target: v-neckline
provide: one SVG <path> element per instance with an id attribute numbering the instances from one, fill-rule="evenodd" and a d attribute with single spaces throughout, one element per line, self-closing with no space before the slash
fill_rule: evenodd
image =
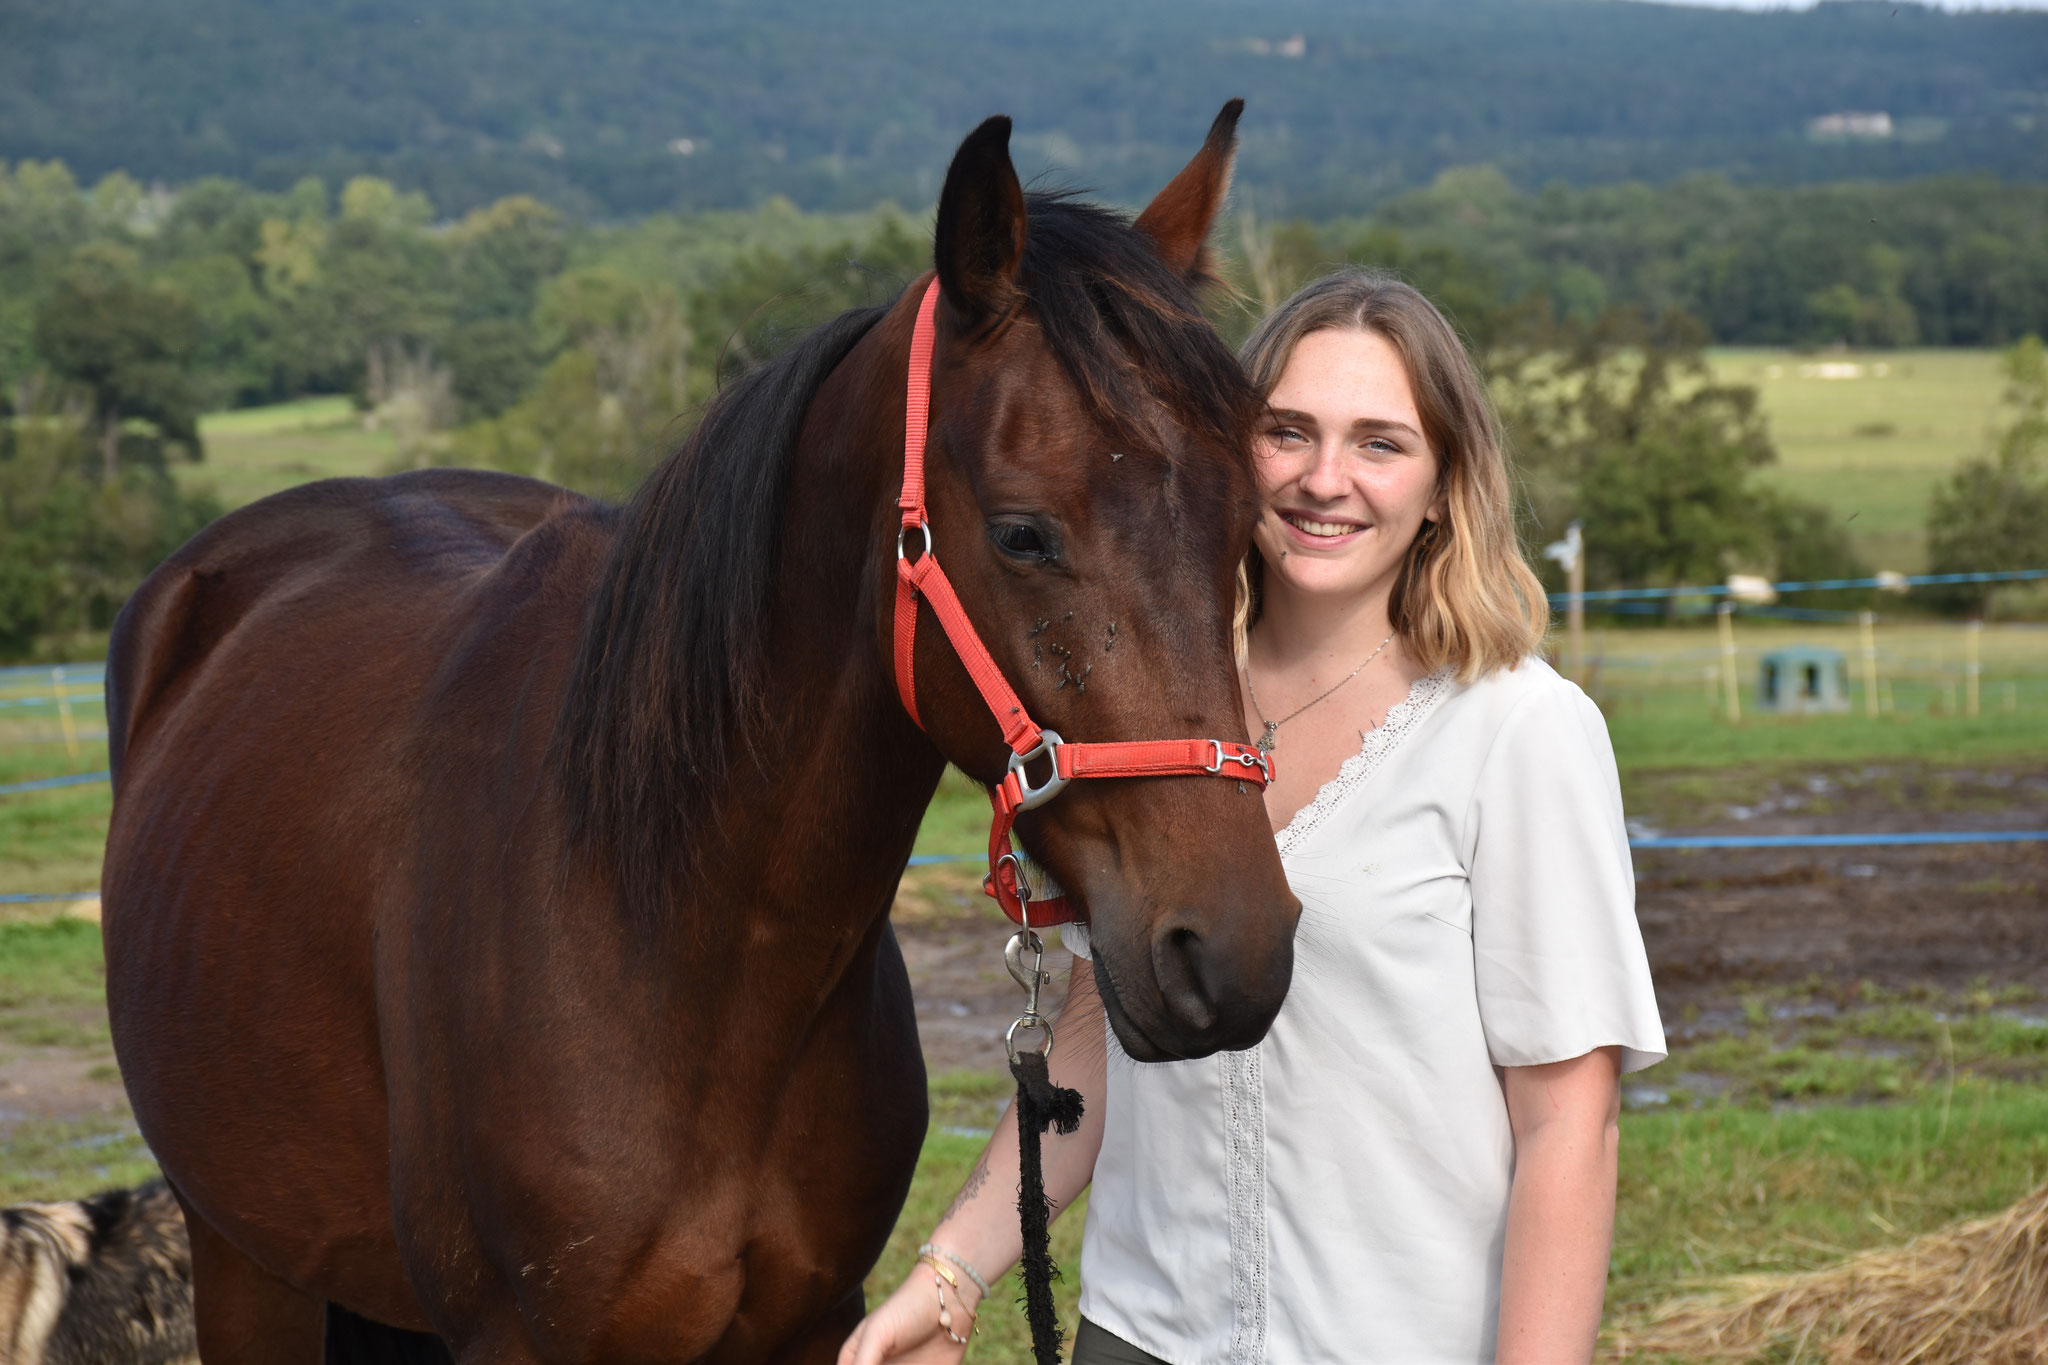
<path id="1" fill-rule="evenodd" d="M 1403 699 L 1388 710 L 1381 723 L 1365 734 L 1358 751 L 1346 759 L 1332 777 L 1321 785 L 1309 802 L 1297 809 L 1274 837 L 1283 857 L 1292 851 L 1352 789 L 1362 784 L 1407 733 L 1443 699 L 1453 681 L 1452 671 L 1445 667 L 1414 680 Z"/>

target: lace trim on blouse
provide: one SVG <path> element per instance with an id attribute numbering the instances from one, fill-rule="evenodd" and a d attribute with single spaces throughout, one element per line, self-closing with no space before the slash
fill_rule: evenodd
<path id="1" fill-rule="evenodd" d="M 1221 1056 L 1221 1089 L 1225 1146 L 1232 1322 L 1228 1359 L 1231 1365 L 1264 1365 L 1266 1347 L 1268 1302 L 1265 1131 L 1261 1050 L 1256 1047 Z"/>
<path id="2" fill-rule="evenodd" d="M 1390 708 L 1381 725 L 1366 734 L 1358 752 L 1346 759 L 1335 776 L 1323 785 L 1312 801 L 1296 813 L 1275 838 L 1282 857 L 1292 853 L 1346 796 L 1364 784 L 1388 754 L 1449 695 L 1454 685 L 1454 673 L 1442 668 L 1417 680 L 1402 701 Z"/>

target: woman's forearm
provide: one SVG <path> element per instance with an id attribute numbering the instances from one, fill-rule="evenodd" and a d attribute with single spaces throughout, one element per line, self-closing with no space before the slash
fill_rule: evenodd
<path id="1" fill-rule="evenodd" d="M 1055 1027 L 1055 1045 L 1048 1062 L 1053 1083 L 1082 1092 L 1085 1114 L 1077 1132 L 1064 1136 L 1048 1132 L 1042 1149 L 1046 1192 L 1055 1218 L 1077 1199 L 1090 1182 L 1102 1135 L 1102 1106 L 1106 1083 L 1105 1015 L 1088 963 L 1076 959 L 1067 997 Z M 1019 1177 L 1019 1146 L 1014 1116 L 1006 1112 L 967 1180 L 931 1235 L 933 1244 L 964 1258 L 991 1284 L 1020 1258 L 1021 1248 L 1017 1200 Z"/>
<path id="2" fill-rule="evenodd" d="M 1507 1093 L 1516 1146 L 1503 1259 L 1497 1365 L 1558 1365 L 1591 1360 L 1599 1328 L 1611 1246 L 1618 1161 L 1618 1058 L 1614 1049 L 1605 1049 L 1550 1066 L 1506 1068 Z"/>

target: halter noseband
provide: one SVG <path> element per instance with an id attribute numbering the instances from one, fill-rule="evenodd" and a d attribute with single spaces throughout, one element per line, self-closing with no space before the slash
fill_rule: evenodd
<path id="1" fill-rule="evenodd" d="M 1073 743 L 1034 723 L 978 635 L 935 555 L 925 501 L 924 470 L 939 283 L 935 277 L 928 285 L 918 310 L 908 362 L 904 479 L 898 505 L 903 515 L 897 536 L 897 588 L 894 619 L 895 669 L 899 694 L 910 717 L 922 727 L 915 696 L 914 653 L 918 596 L 929 603 L 1012 751 L 1004 779 L 991 793 L 993 816 L 984 889 L 1014 922 L 1025 923 L 1030 890 L 1020 873 L 1020 856 L 1009 846 L 1016 815 L 1050 801 L 1076 779 L 1202 775 L 1254 782 L 1262 789 L 1273 779 L 1272 759 L 1250 745 L 1213 739 Z M 1041 900 L 1028 922 L 1039 927 L 1076 919 L 1064 896 Z M 1043 783 L 1033 785 L 1024 765 L 1040 757 L 1050 760 L 1051 774 Z M 906 543 L 914 532 L 921 543 L 913 559 Z"/>

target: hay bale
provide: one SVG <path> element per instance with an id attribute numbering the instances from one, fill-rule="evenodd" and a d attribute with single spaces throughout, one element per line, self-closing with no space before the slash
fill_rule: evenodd
<path id="1" fill-rule="evenodd" d="M 1902 1247 L 1867 1253 L 1827 1270 L 1791 1276 L 1753 1277 L 1735 1283 L 1733 1299 L 1681 1301 L 1638 1330 L 1615 1333 L 1615 1354 L 1624 1359 L 1671 1357 L 1692 1361 L 1749 1361 L 1772 1351 L 1771 1360 L 1826 1362 L 1830 1365 L 2017 1365 L 2048 1361 L 2048 1185 L 2042 1186 L 2000 1215 L 1960 1224 L 1916 1239 Z"/>

